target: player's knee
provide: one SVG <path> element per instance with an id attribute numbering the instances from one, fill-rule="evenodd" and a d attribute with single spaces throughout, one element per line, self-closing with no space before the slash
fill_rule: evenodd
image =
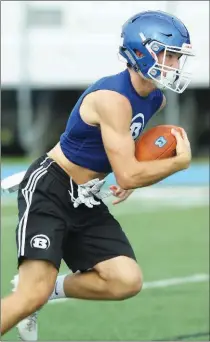
<path id="1" fill-rule="evenodd" d="M 37 310 L 46 303 L 53 290 L 57 275 L 57 271 L 54 266 L 50 263 L 44 261 L 30 260 L 24 260 L 19 269 L 19 280 L 16 292 L 19 295 L 20 301 L 24 310 L 28 310 L 32 312 Z"/>
<path id="2" fill-rule="evenodd" d="M 33 276 L 29 279 L 25 277 L 21 278 L 16 291 L 17 295 L 19 295 L 20 301 L 22 303 L 22 307 L 26 310 L 30 311 L 29 314 L 37 310 L 45 304 L 48 300 L 53 290 L 55 281 L 56 279 L 56 274 L 57 273 L 53 274 L 50 273 L 46 275 L 37 273 L 38 275 Z"/>
<path id="3" fill-rule="evenodd" d="M 25 313 L 30 314 L 41 308 L 48 300 L 49 297 L 52 291 L 51 292 L 51 287 L 48 286 L 47 282 L 41 281 L 34 283 L 33 286 L 27 287 L 26 285 L 24 288 L 20 288 L 16 293 L 19 297 L 22 304 L 23 310 Z"/>
<path id="4" fill-rule="evenodd" d="M 126 274 L 127 273 L 122 273 L 118 275 L 117 274 L 116 281 L 117 286 L 113 286 L 112 290 L 115 298 L 121 300 L 125 299 L 130 298 L 136 295 L 141 291 L 142 285 L 142 275 L 140 269 L 139 270 L 131 271 Z"/>
<path id="5" fill-rule="evenodd" d="M 32 295 L 31 293 L 28 297 L 28 300 L 33 308 L 37 310 L 38 309 L 44 305 L 47 302 L 52 291 L 51 292 L 51 287 L 49 287 L 45 282 L 41 282 L 37 284 L 36 283 L 32 290 Z"/>
<path id="6" fill-rule="evenodd" d="M 39 309 L 47 302 L 51 292 L 49 288 L 46 284 L 42 283 L 40 283 L 35 285 L 27 289 L 26 287 L 23 292 L 22 290 L 17 291 L 17 295 L 19 295 L 24 311 L 27 311 L 28 313 L 29 314 Z"/>
<path id="7" fill-rule="evenodd" d="M 100 273 L 102 278 L 106 279 L 108 286 L 108 291 L 110 291 L 111 296 L 113 299 L 120 300 L 126 299 L 134 296 L 138 294 L 142 289 L 143 279 L 141 270 L 137 263 L 132 259 L 122 256 L 106 262 L 100 265 Z"/>
<path id="8" fill-rule="evenodd" d="M 134 271 L 133 273 L 129 275 L 129 280 L 126 274 L 123 280 L 126 287 L 125 298 L 127 298 L 132 297 L 136 295 L 140 292 L 142 288 L 143 282 L 142 274 L 140 268 L 139 269 Z"/>

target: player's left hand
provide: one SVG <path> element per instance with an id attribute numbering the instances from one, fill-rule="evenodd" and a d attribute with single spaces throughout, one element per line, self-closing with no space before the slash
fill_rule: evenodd
<path id="1" fill-rule="evenodd" d="M 134 191 L 133 189 L 129 190 L 126 190 L 122 189 L 118 186 L 113 185 L 109 187 L 112 192 L 113 196 L 117 197 L 118 199 L 115 200 L 111 203 L 114 205 L 115 205 L 126 200 L 133 192 Z"/>

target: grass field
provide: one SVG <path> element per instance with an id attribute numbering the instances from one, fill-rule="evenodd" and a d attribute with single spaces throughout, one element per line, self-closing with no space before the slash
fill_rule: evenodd
<path id="1" fill-rule="evenodd" d="M 179 193 L 176 189 L 164 192 L 164 189 L 157 189 L 155 195 L 152 191 L 143 193 L 142 197 L 135 196 L 123 204 L 110 208 L 124 228 L 133 246 L 143 271 L 146 284 L 154 281 L 175 278 L 182 278 L 182 283 L 169 286 L 169 282 L 165 282 L 163 287 L 145 288 L 137 297 L 121 302 L 89 302 L 71 299 L 63 302 L 55 301 L 41 310 L 39 317 L 39 323 L 40 340 L 139 340 L 209 340 L 209 283 L 207 278 L 209 271 L 209 222 L 208 191 L 194 191 L 181 189 Z M 2 198 L 2 296 L 7 294 L 11 291 L 10 281 L 16 272 L 15 228 L 17 221 L 17 213 L 15 202 Z M 14 329 L 4 336 L 3 340 L 17 340 L 16 330 Z M 192 282 L 196 276 L 202 275 L 198 282 Z M 61 274 L 67 269 L 62 265 Z M 191 281 L 185 282 L 186 277 L 190 277 Z"/>

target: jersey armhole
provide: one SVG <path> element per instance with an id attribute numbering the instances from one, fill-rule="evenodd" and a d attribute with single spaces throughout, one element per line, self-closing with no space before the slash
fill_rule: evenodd
<path id="1" fill-rule="evenodd" d="M 165 96 L 162 91 L 158 89 L 157 91 L 156 102 L 157 100 L 155 107 L 155 113 L 156 113 L 162 110 L 165 106 L 164 99 L 166 99 Z"/>

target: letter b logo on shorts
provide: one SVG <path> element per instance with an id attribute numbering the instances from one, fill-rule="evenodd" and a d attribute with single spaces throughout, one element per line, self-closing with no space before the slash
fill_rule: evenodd
<path id="1" fill-rule="evenodd" d="M 50 245 L 50 241 L 48 237 L 45 235 L 37 235 L 33 237 L 30 242 L 31 247 L 34 248 L 44 249 L 48 249 Z"/>

